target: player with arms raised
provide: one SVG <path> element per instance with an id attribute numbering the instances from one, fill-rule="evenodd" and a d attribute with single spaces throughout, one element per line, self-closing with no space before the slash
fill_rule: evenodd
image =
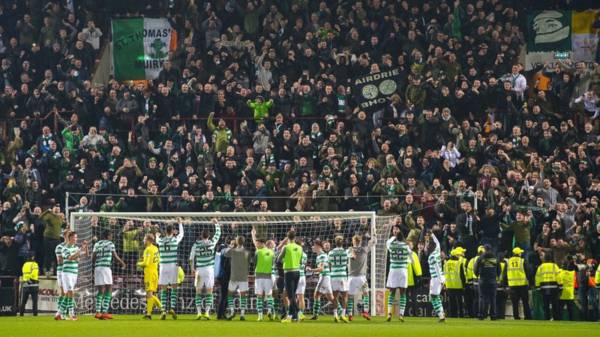
<path id="1" fill-rule="evenodd" d="M 323 249 L 324 244 L 318 239 L 314 241 L 312 249 L 315 254 L 317 254 L 316 262 L 317 268 L 307 268 L 308 271 L 315 273 L 319 275 L 319 279 L 315 290 L 313 306 L 313 315 L 310 320 L 317 320 L 320 312 L 320 300 L 323 295 L 331 302 L 334 301 L 332 292 L 330 274 L 330 265 L 328 256 Z"/>
<path id="2" fill-rule="evenodd" d="M 391 321 L 392 317 L 393 306 L 396 290 L 398 290 L 400 294 L 399 305 L 399 318 L 403 323 L 404 319 L 404 313 L 407 301 L 406 294 L 406 289 L 408 285 L 408 264 L 412 262 L 412 252 L 405 240 L 402 232 L 398 226 L 393 226 L 393 236 L 386 242 L 386 246 L 389 253 L 390 260 L 390 264 L 386 287 L 389 289 L 388 306 L 388 313 L 387 322 Z"/>
<path id="3" fill-rule="evenodd" d="M 275 252 L 273 248 L 273 241 L 269 240 L 272 244 L 268 245 L 263 238 L 257 238 L 256 230 L 253 227 L 252 232 L 252 238 L 255 249 L 255 293 L 257 297 L 257 304 L 256 302 L 258 316 L 257 321 L 263 321 L 263 307 L 265 300 L 267 303 L 268 316 L 271 321 L 273 317 L 273 286 L 272 271 L 274 267 L 275 256 Z"/>
<path id="4" fill-rule="evenodd" d="M 159 278 L 160 298 L 162 307 L 161 320 L 166 320 L 166 315 L 167 307 L 170 302 L 169 313 L 173 319 L 177 319 L 177 315 L 175 310 L 177 305 L 178 269 L 177 263 L 178 247 L 184 236 L 184 231 L 181 219 L 179 219 L 179 226 L 177 235 L 173 234 L 175 230 L 171 224 L 167 225 L 166 230 L 166 236 L 162 237 L 158 237 L 157 241 L 160 259 L 159 264 Z M 170 287 L 170 295 L 168 293 Z"/>
<path id="5" fill-rule="evenodd" d="M 155 295 L 158 289 L 158 275 L 159 253 L 158 247 L 154 244 L 155 239 L 153 234 L 150 233 L 145 236 L 144 240 L 145 248 L 143 254 L 143 260 L 137 263 L 138 267 L 143 268 L 144 274 L 144 283 L 146 294 L 146 314 L 144 315 L 144 319 L 150 320 L 154 306 L 155 306 L 162 311 L 162 306 L 160 300 Z"/>
<path id="6" fill-rule="evenodd" d="M 445 323 L 445 317 L 441 296 L 440 295 L 445 282 L 442 265 L 440 244 L 433 232 L 430 232 L 430 241 L 428 247 L 428 254 L 429 252 L 428 260 L 430 275 L 430 283 L 429 292 L 434 312 L 439 318 L 439 323 Z"/>
<path id="7" fill-rule="evenodd" d="M 68 238 L 68 242 L 63 248 L 61 253 L 63 261 L 62 286 L 66 296 L 65 303 L 70 320 L 76 320 L 78 319 L 75 314 L 74 290 L 77 282 L 79 259 L 88 254 L 88 243 L 84 240 L 80 248 L 76 245 L 78 235 L 74 232 L 69 232 L 67 238 Z"/>
<path id="8" fill-rule="evenodd" d="M 370 250 L 375 243 L 375 239 L 370 239 L 365 247 L 363 244 L 363 239 L 361 235 L 355 235 L 352 239 L 352 246 L 349 250 L 350 257 L 349 270 L 349 289 L 348 308 L 347 308 L 350 322 L 352 319 L 354 308 L 354 299 L 361 294 L 362 298 L 362 312 L 361 314 L 365 319 L 370 320 L 369 309 L 369 303 L 370 301 L 368 289 L 366 289 L 368 285 L 366 274 L 367 274 L 367 260 Z"/>
<path id="9" fill-rule="evenodd" d="M 111 267 L 113 257 L 117 260 L 123 269 L 125 269 L 125 262 L 117 255 L 115 246 L 112 240 L 111 232 L 107 231 L 102 235 L 102 239 L 95 243 L 92 250 L 92 262 L 94 265 L 94 282 L 98 290 L 96 298 L 96 319 L 112 319 L 112 315 L 108 313 L 112 296 L 112 288 L 113 280 Z"/>
<path id="10" fill-rule="evenodd" d="M 192 267 L 192 272 L 195 276 L 195 288 L 196 290 L 195 303 L 197 311 L 197 320 L 203 319 L 210 320 L 210 314 L 213 304 L 214 270 L 215 266 L 215 248 L 221 236 L 221 227 L 216 218 L 212 218 L 212 222 L 215 230 L 214 234 L 211 239 L 209 231 L 205 229 L 201 232 L 200 237 L 193 245 L 191 251 L 189 260 Z M 204 299 L 204 313 L 202 313 L 202 303 Z"/>

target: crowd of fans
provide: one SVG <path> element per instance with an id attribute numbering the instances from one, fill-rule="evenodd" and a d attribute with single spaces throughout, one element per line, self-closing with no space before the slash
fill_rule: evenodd
<path id="1" fill-rule="evenodd" d="M 600 66 L 566 61 L 553 66 L 539 65 L 535 79 L 518 60 L 525 40 L 526 1 L 379 1 L 167 1 L 128 8 L 125 0 L 119 9 L 132 15 L 167 15 L 178 32 L 179 45 L 156 80 L 140 83 L 110 81 L 105 87 L 92 86 L 91 78 L 110 33 L 107 12 L 97 11 L 96 1 L 29 1 L 0 1 L 0 114 L 6 136 L 1 146 L 0 274 L 15 274 L 30 252 L 34 252 L 42 268 L 54 259 L 53 250 L 65 225 L 65 193 L 79 193 L 73 211 L 322 211 L 375 210 L 381 215 L 396 215 L 403 229 L 415 238 L 423 228 L 439 233 L 445 253 L 460 243 L 472 257 L 478 244 L 486 243 L 503 253 L 519 245 L 535 261 L 536 252 L 551 252 L 560 265 L 573 255 L 584 269 L 600 259 L 600 189 L 599 124 Z M 403 78 L 389 103 L 380 111 L 361 111 L 351 90 L 353 77 L 398 68 Z"/>

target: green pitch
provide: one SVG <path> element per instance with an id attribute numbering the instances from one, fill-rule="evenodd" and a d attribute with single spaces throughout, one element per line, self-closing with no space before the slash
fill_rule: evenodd
<path id="1" fill-rule="evenodd" d="M 320 317 L 319 321 L 307 321 L 300 323 L 283 324 L 278 322 L 254 322 L 256 316 L 250 315 L 245 322 L 234 321 L 195 321 L 194 316 L 181 315 L 178 320 L 159 321 L 156 315 L 152 321 L 143 321 L 140 316 L 122 316 L 116 315 L 113 321 L 99 321 L 90 316 L 82 316 L 79 321 L 55 321 L 50 316 L 0 318 L 0 336 L 22 337 L 44 337 L 49 336 L 72 337 L 120 337 L 217 336 L 248 337 L 299 337 L 303 336 L 316 337 L 348 337 L 352 336 L 369 337 L 391 336 L 396 337 L 400 335 L 410 336 L 461 337 L 475 336 L 492 337 L 501 336 L 514 337 L 525 336 L 562 337 L 575 336 L 579 337 L 600 336 L 600 323 L 523 321 L 508 320 L 491 322 L 462 319 L 448 319 L 445 324 L 439 324 L 435 318 L 406 318 L 405 324 L 396 320 L 388 323 L 382 318 L 376 318 L 370 323 L 357 316 L 350 324 L 333 323 L 331 317 Z"/>

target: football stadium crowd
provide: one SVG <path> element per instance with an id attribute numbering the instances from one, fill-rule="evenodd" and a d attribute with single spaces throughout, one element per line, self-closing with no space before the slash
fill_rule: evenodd
<path id="1" fill-rule="evenodd" d="M 552 261 L 562 268 L 576 271 L 578 284 L 575 296 L 581 304 L 598 305 L 593 280 L 600 254 L 600 65 L 567 60 L 526 71 L 519 58 L 525 43 L 525 15 L 535 1 L 463 0 L 387 1 L 228 0 L 114 1 L 84 1 L 4 0 L 0 2 L 0 117 L 3 135 L 0 145 L 0 275 L 19 275 L 23 263 L 33 254 L 43 272 L 53 273 L 54 248 L 61 240 L 61 229 L 67 226 L 65 198 L 69 191 L 71 212 L 99 211 L 110 212 L 375 211 L 380 215 L 398 215 L 397 223 L 410 240 L 431 229 L 440 239 L 444 258 L 459 246 L 469 259 L 483 245 L 508 258 L 518 246 L 534 270 L 543 261 Z M 146 82 L 110 82 L 104 86 L 93 85 L 92 77 L 110 37 L 111 16 L 167 16 L 178 34 L 178 44 L 157 79 Z M 402 78 L 389 102 L 377 109 L 361 109 L 352 90 L 354 77 L 398 69 Z M 567 8 L 569 1 L 543 1 L 544 8 Z"/>

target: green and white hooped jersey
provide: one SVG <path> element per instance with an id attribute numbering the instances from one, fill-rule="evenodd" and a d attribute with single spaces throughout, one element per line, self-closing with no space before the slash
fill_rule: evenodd
<path id="1" fill-rule="evenodd" d="M 111 267 L 113 254 L 116 250 L 114 243 L 110 241 L 106 240 L 100 240 L 95 244 L 93 248 L 93 252 L 96 256 L 95 267 Z"/>
<path id="2" fill-rule="evenodd" d="M 214 267 L 215 259 L 215 248 L 221 236 L 221 229 L 220 225 L 215 225 L 215 232 L 211 240 L 199 240 L 194 243 L 191 250 L 190 256 L 190 260 L 195 262 L 195 267 L 197 268 Z"/>
<path id="3" fill-rule="evenodd" d="M 304 252 L 303 251 L 300 264 L 300 268 L 299 273 L 300 277 L 305 277 L 305 272 L 307 260 L 307 254 Z"/>
<path id="4" fill-rule="evenodd" d="M 439 250 L 435 250 L 429 255 L 428 260 L 430 274 L 431 278 L 434 278 L 443 276 L 443 272 L 440 253 Z"/>
<path id="5" fill-rule="evenodd" d="M 428 261 L 430 274 L 431 278 L 443 277 L 443 272 L 441 258 L 441 253 L 440 244 L 435 235 L 432 232 L 431 237 L 434 242 L 436 246 L 432 253 L 428 257 Z"/>
<path id="6" fill-rule="evenodd" d="M 347 279 L 348 262 L 349 260 L 348 255 L 348 251 L 345 249 L 337 247 L 330 251 L 328 255 L 331 268 L 331 279 Z"/>
<path id="7" fill-rule="evenodd" d="M 323 269 L 320 273 L 321 278 L 322 277 L 331 275 L 330 274 L 330 267 L 329 258 L 327 254 L 323 252 L 322 252 L 317 256 L 316 261 L 317 266 L 323 264 Z"/>
<path id="8" fill-rule="evenodd" d="M 159 254 L 160 258 L 159 265 L 172 265 L 177 264 L 178 250 L 178 246 L 182 239 L 184 234 L 183 229 L 183 225 L 179 223 L 179 232 L 176 237 L 172 236 L 168 237 L 158 237 L 157 242 L 159 249 Z"/>
<path id="9" fill-rule="evenodd" d="M 390 259 L 390 269 L 407 269 L 408 265 L 411 260 L 412 251 L 409 247 L 405 242 L 396 240 L 396 238 L 391 238 L 387 241 L 386 246 L 388 250 Z"/>
<path id="10" fill-rule="evenodd" d="M 63 248 L 61 253 L 63 258 L 63 264 L 62 273 L 67 274 L 78 275 L 78 266 L 79 262 L 78 259 L 70 260 L 69 258 L 79 252 L 80 248 L 75 245 L 65 245 Z"/>
<path id="11" fill-rule="evenodd" d="M 65 244 L 66 243 L 62 242 L 58 244 L 55 249 L 55 253 L 57 260 L 57 272 L 62 272 L 63 270 L 63 263 L 58 260 L 59 257 L 62 258 L 62 251 L 65 246 Z"/>

